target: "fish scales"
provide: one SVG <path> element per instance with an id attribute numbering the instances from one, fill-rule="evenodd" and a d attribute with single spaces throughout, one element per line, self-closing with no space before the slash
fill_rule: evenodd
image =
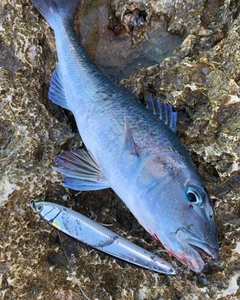
<path id="1" fill-rule="evenodd" d="M 134 96 L 127 90 L 112 81 L 99 70 L 82 47 L 72 27 L 73 17 L 78 5 L 78 0 L 69 1 L 65 0 L 30 0 L 42 14 L 54 30 L 59 63 L 51 81 L 49 96 L 52 101 L 72 111 L 74 115 L 82 139 L 91 156 L 83 155 L 83 152 L 63 153 L 54 160 L 62 168 L 54 168 L 65 175 L 63 186 L 78 190 L 90 190 L 111 187 L 125 203 L 142 226 L 172 254 L 189 268 L 197 272 L 202 272 L 206 268 L 202 257 L 202 253 L 212 258 L 217 258 L 218 252 L 217 228 L 213 209 L 209 196 L 197 170 L 186 150 L 171 127 L 170 122 L 159 118 L 136 101 Z M 169 118 L 174 119 L 173 112 L 164 106 L 163 111 L 168 111 Z M 92 169 L 98 169 L 98 175 L 96 179 L 96 172 Z M 86 172 L 86 162 L 90 167 Z M 80 162 L 85 159 L 84 163 Z"/>
<path id="2" fill-rule="evenodd" d="M 123 88 L 108 79 L 92 62 L 76 38 L 73 28 L 67 24 L 63 24 L 60 18 L 58 26 L 59 26 L 60 37 L 55 33 L 57 44 L 58 57 L 61 62 L 61 70 L 63 74 L 70 74 L 63 82 L 65 92 L 68 98 L 73 100 L 69 104 L 69 109 L 74 112 L 76 108 L 75 116 L 82 136 L 85 136 L 84 132 L 87 132 L 83 142 L 87 145 L 92 143 L 92 137 L 87 138 L 93 130 L 96 134 L 93 139 L 100 137 L 102 141 L 108 145 L 112 142 L 112 137 L 119 136 L 119 141 L 112 145 L 113 151 L 122 150 L 124 130 L 124 117 L 125 115 L 130 125 L 133 136 L 139 148 L 144 149 L 156 148 L 156 151 L 161 150 L 162 146 L 172 148 L 179 148 L 185 155 L 186 152 L 182 145 L 169 128 L 162 124 L 160 120 L 138 103 L 130 93 Z M 107 121 L 109 123 L 107 135 L 100 131 L 105 127 Z M 79 73 L 74 72 L 73 68 L 78 67 Z M 110 146 L 107 150 L 112 151 Z M 85 125 L 89 119 L 88 126 Z M 94 153 L 96 158 L 98 153 Z"/>

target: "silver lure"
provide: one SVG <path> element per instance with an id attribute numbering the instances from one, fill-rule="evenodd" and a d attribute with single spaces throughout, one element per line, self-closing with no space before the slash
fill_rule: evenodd
<path id="1" fill-rule="evenodd" d="M 33 208 L 48 224 L 73 238 L 98 250 L 132 264 L 146 269 L 152 271 L 169 275 L 175 275 L 178 273 L 178 269 L 168 262 L 127 240 L 81 214 L 75 211 L 60 205 L 48 202 L 36 202 L 32 199 L 30 203 Z"/>

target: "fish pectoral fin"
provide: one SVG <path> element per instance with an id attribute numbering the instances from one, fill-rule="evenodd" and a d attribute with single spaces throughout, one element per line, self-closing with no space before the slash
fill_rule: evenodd
<path id="1" fill-rule="evenodd" d="M 58 64 L 52 75 L 49 90 L 48 95 L 49 99 L 53 101 L 56 104 L 66 109 L 69 109 L 66 97 L 65 96 L 65 95 L 62 83 L 61 74 L 59 64 Z"/>
<path id="2" fill-rule="evenodd" d="M 56 167 L 51 167 L 56 171 L 64 175 L 63 183 L 62 183 L 64 187 L 70 188 L 74 190 L 83 191 L 98 190 L 103 189 L 111 187 L 105 178 L 103 173 L 100 167 L 90 153 L 82 149 L 77 150 L 69 152 L 64 152 L 55 157 L 54 162 L 60 166 L 60 168 Z"/>
<path id="3" fill-rule="evenodd" d="M 146 98 L 147 107 L 150 111 L 151 110 L 154 115 L 158 116 L 160 120 L 164 122 L 167 126 L 175 132 L 176 132 L 177 114 L 178 113 L 174 112 L 173 113 L 172 106 L 169 106 L 165 103 L 161 103 L 159 100 L 155 101 L 152 99 L 148 98 L 147 100 Z"/>
<path id="4" fill-rule="evenodd" d="M 123 152 L 131 155 L 138 156 L 139 156 L 138 153 L 137 146 L 134 141 L 131 130 L 129 126 L 128 122 L 126 118 L 126 116 L 124 116 L 124 141 Z"/>

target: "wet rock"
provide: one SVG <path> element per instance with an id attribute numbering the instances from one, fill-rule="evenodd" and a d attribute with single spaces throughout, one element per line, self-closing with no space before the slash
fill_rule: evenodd
<path id="1" fill-rule="evenodd" d="M 87 3 L 83 3 L 82 8 L 79 13 L 76 22 L 76 29 L 81 37 L 82 44 L 95 63 L 105 70 L 105 72 L 111 74 L 116 78 L 121 79 L 135 73 L 143 67 L 149 66 L 158 63 L 171 54 L 181 42 L 181 38 L 177 35 L 171 34 L 167 31 L 167 24 L 164 16 L 153 17 L 147 23 L 147 13 L 143 6 L 138 3 L 133 3 L 123 11 L 123 14 L 120 18 L 113 5 L 106 1 L 96 2 L 91 4 Z"/>
<path id="2" fill-rule="evenodd" d="M 61 188 L 61 179 L 51 168 L 53 158 L 62 149 L 77 149 L 81 143 L 71 119 L 63 110 L 51 107 L 46 98 L 50 77 L 57 61 L 53 34 L 43 19 L 28 1 L 12 1 L 2 0 L 0 11 L 0 40 L 23 65 L 14 72 L 0 68 L 0 174 L 0 239 L 1 243 L 0 262 L 0 298 L 5 299 L 50 299 L 84 299 L 83 291 L 91 299 L 234 299 L 239 299 L 240 254 L 239 227 L 240 174 L 239 167 L 239 84 L 240 80 L 239 51 L 240 32 L 239 3 L 235 1 L 112 1 L 111 6 L 115 16 L 121 20 L 135 10 L 146 12 L 146 19 L 135 31 L 139 36 L 148 31 L 147 24 L 164 20 L 167 30 L 179 35 L 185 41 L 172 55 L 161 63 L 144 69 L 123 82 L 143 99 L 148 96 L 172 103 L 178 112 L 178 134 L 188 149 L 203 176 L 213 199 L 219 227 L 220 257 L 218 261 L 209 261 L 209 267 L 204 277 L 185 270 L 178 279 L 163 276 L 130 266 L 69 240 L 57 241 L 57 233 L 35 215 L 28 204 L 31 198 L 58 202 L 90 216 L 94 212 L 99 222 L 113 224 L 111 229 L 151 251 L 158 250 L 159 246 L 134 219 L 125 206 L 111 190 L 77 193 Z M 184 270 L 183 266 L 167 253 L 160 253 L 163 258 L 173 262 Z M 64 248 L 70 262 L 64 259 Z M 143 41 L 137 39 L 136 48 Z M 203 17 L 209 10 L 209 17 Z"/>
<path id="3" fill-rule="evenodd" d="M 22 66 L 21 61 L 16 58 L 12 53 L 10 49 L 3 44 L 0 43 L 0 67 L 2 67 L 12 72 L 15 72 L 19 70 Z"/>

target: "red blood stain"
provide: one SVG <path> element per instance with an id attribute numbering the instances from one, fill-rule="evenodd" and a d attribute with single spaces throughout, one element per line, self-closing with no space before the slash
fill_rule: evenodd
<path id="1" fill-rule="evenodd" d="M 168 248 L 166 244 L 163 244 L 164 248 L 172 255 L 182 262 L 183 264 L 188 265 L 187 263 L 187 259 L 185 257 L 183 252 L 181 252 L 177 255 L 173 252 L 172 251 L 172 250 Z"/>
<path id="2" fill-rule="evenodd" d="M 183 263 L 183 264 L 188 265 L 188 262 L 183 252 L 178 253 L 180 254 L 175 254 L 167 245 L 162 243 L 159 239 L 156 233 L 153 233 L 149 230 L 150 231 L 152 236 L 168 251 L 171 255 L 175 257 Z"/>
<path id="3" fill-rule="evenodd" d="M 156 233 L 152 233 L 152 235 L 162 246 L 162 244 L 158 237 Z"/>

